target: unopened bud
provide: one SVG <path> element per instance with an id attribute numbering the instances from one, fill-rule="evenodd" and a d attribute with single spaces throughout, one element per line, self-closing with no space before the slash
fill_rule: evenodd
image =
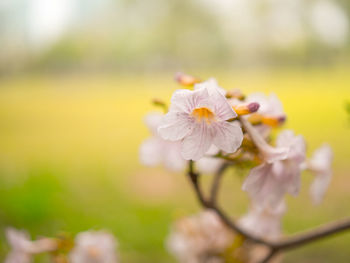
<path id="1" fill-rule="evenodd" d="M 262 115 L 261 122 L 264 124 L 274 127 L 276 127 L 284 123 L 286 119 L 286 116 L 273 117 L 263 116 Z"/>
<path id="2" fill-rule="evenodd" d="M 235 90 L 231 90 L 227 91 L 226 96 L 226 98 L 234 98 L 240 100 L 244 100 L 245 97 L 243 93 L 238 89 L 233 89 Z"/>
<path id="3" fill-rule="evenodd" d="M 242 104 L 234 106 L 233 107 L 234 111 L 239 115 L 244 115 L 256 112 L 259 108 L 260 107 L 259 103 L 253 102 L 252 103 L 246 104 Z"/>
<path id="4" fill-rule="evenodd" d="M 180 72 L 179 72 L 175 74 L 175 81 L 182 85 L 187 86 L 192 86 L 197 83 L 200 83 L 201 81 L 201 80 L 190 75 L 185 74 Z"/>
<path id="5" fill-rule="evenodd" d="M 155 99 L 152 99 L 152 103 L 156 106 L 162 107 L 166 113 L 168 110 L 168 108 L 165 102 L 157 98 L 153 98 Z"/>

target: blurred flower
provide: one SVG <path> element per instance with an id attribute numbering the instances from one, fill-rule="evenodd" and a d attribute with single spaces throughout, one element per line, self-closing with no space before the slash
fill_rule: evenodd
<path id="1" fill-rule="evenodd" d="M 69 256 L 72 263 L 118 263 L 118 257 L 116 252 L 117 242 L 113 235 L 107 232 L 103 231 L 87 231 L 78 234 L 75 239 L 75 246 Z"/>
<path id="2" fill-rule="evenodd" d="M 197 170 L 201 173 L 213 173 L 217 172 L 220 167 L 225 161 L 225 160 L 218 158 L 214 157 L 210 157 L 210 155 L 215 155 L 219 153 L 219 149 L 215 146 L 213 144 L 205 154 L 209 156 L 205 156 L 200 159 L 196 162 L 196 166 Z"/>
<path id="3" fill-rule="evenodd" d="M 173 226 L 167 241 L 167 248 L 180 262 L 187 263 L 218 262 L 223 262 L 219 256 L 221 254 L 231 245 L 234 239 L 233 233 L 223 224 L 217 215 L 212 211 L 208 210 L 196 215 L 178 220 Z"/>
<path id="4" fill-rule="evenodd" d="M 9 243 L 12 249 L 5 259 L 5 263 L 28 263 L 32 261 L 32 256 L 36 254 L 55 250 L 57 247 L 57 242 L 53 239 L 47 238 L 43 238 L 36 241 L 31 241 L 30 237 L 28 233 L 24 231 L 20 231 L 13 228 L 6 228 L 6 236 Z"/>
<path id="5" fill-rule="evenodd" d="M 304 140 L 302 136 L 295 136 L 293 132 L 289 130 L 285 130 L 277 137 L 277 148 L 283 147 L 289 149 L 286 159 L 275 161 L 271 163 L 264 163 L 252 169 L 250 173 L 243 184 L 242 189 L 248 192 L 254 203 L 262 207 L 275 208 L 279 205 L 285 193 L 289 193 L 293 195 L 297 195 L 300 187 L 300 181 L 301 165 L 304 161 L 306 148 Z"/>
<path id="6" fill-rule="evenodd" d="M 248 214 L 242 217 L 239 221 L 240 226 L 252 233 L 252 234 L 265 239 L 276 240 L 281 236 L 281 219 L 286 210 L 286 206 L 284 202 L 281 202 L 277 207 L 277 208 L 272 210 L 264 208 L 263 210 L 258 207 L 254 207 L 250 210 Z"/>
<path id="7" fill-rule="evenodd" d="M 271 94 L 267 96 L 261 93 L 252 93 L 254 94 L 250 94 L 245 101 L 249 103 L 253 102 L 257 102 L 260 106 L 257 112 L 261 117 L 259 119 L 262 123 L 268 125 L 272 126 L 276 126 L 284 122 L 286 118 L 286 114 L 284 112 L 282 104 L 278 98 L 275 94 Z"/>
<path id="8" fill-rule="evenodd" d="M 181 152 L 184 159 L 189 160 L 199 160 L 205 154 L 212 144 L 229 153 L 235 152 L 240 145 L 243 139 L 243 134 L 241 128 L 235 123 L 231 123 L 226 121 L 237 116 L 229 104 L 224 96 L 213 82 L 210 83 L 206 82 L 202 84 L 195 84 L 195 91 L 185 90 L 179 90 L 174 93 L 171 100 L 171 104 L 170 108 L 158 130 L 161 137 L 166 140 L 177 141 L 182 140 Z"/>
<path id="9" fill-rule="evenodd" d="M 321 42 L 332 47 L 340 47 L 344 45 L 347 40 L 349 27 L 349 23 L 348 18 L 344 10 L 333 1 L 325 0 L 319 0 L 314 3 L 311 9 L 311 13 L 310 17 L 311 21 L 311 25 L 316 34 Z"/>
<path id="10" fill-rule="evenodd" d="M 307 168 L 316 176 L 311 186 L 310 191 L 311 196 L 313 200 L 316 204 L 321 202 L 331 180 L 332 175 L 332 171 L 333 151 L 329 145 L 325 144 L 315 151 L 311 159 L 307 163 Z"/>
<path id="11" fill-rule="evenodd" d="M 155 166 L 159 164 L 163 164 L 167 169 L 174 171 L 180 171 L 184 169 L 186 162 L 181 155 L 181 142 L 175 142 L 164 140 L 158 135 L 157 129 L 162 121 L 165 115 L 158 113 L 151 113 L 146 116 L 145 121 L 146 124 L 153 136 L 142 143 L 140 147 L 140 158 L 141 162 L 145 165 L 151 166 Z"/>

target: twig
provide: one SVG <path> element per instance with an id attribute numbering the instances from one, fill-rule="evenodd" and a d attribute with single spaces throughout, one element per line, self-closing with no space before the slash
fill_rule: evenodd
<path id="1" fill-rule="evenodd" d="M 264 257 L 260 263 L 267 263 L 274 257 L 278 250 L 274 249 L 270 249 L 269 253 L 265 256 L 267 257 Z"/>
<path id="2" fill-rule="evenodd" d="M 264 245 L 270 248 L 271 250 L 267 257 L 263 259 L 262 263 L 267 263 L 274 255 L 280 251 L 285 250 L 292 249 L 318 240 L 350 229 L 350 218 L 345 219 L 337 222 L 333 222 L 306 232 L 282 239 L 278 241 L 271 241 L 265 240 L 249 233 L 241 228 L 232 220 L 227 216 L 223 210 L 219 208 L 217 204 L 211 201 L 206 200 L 200 187 L 199 181 L 200 175 L 194 172 L 194 165 L 192 161 L 190 161 L 188 174 L 197 197 L 201 205 L 206 208 L 214 210 L 226 225 L 231 229 L 237 233 L 243 236 L 250 241 Z M 218 189 L 218 186 L 214 187 Z M 221 173 L 224 171 L 220 171 Z"/>
<path id="3" fill-rule="evenodd" d="M 225 163 L 221 165 L 221 166 L 217 172 L 214 176 L 211 189 L 210 200 L 212 204 L 215 204 L 217 200 L 218 192 L 220 185 L 221 180 L 224 174 L 224 173 L 229 166 L 229 163 L 225 162 Z"/>

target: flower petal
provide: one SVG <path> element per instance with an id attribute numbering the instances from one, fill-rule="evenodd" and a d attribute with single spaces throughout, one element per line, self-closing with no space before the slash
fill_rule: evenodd
<path id="1" fill-rule="evenodd" d="M 182 155 L 184 159 L 189 160 L 194 160 L 194 161 L 198 160 L 203 157 L 203 156 L 207 151 L 211 145 L 213 140 L 213 139 L 210 128 L 203 122 L 198 124 L 197 123 L 191 135 L 185 137 L 182 144 Z"/>
<path id="2" fill-rule="evenodd" d="M 214 124 L 213 123 L 214 139 L 213 143 L 219 148 L 224 151 L 228 153 L 232 153 L 234 152 L 240 147 L 243 140 L 243 133 L 241 127 L 235 122 L 223 122 Z"/>
<path id="3" fill-rule="evenodd" d="M 207 100 L 209 96 L 207 90 L 205 89 L 199 89 L 194 91 L 183 89 L 175 91 L 171 99 L 171 104 L 169 110 L 169 112 L 181 112 L 189 114 L 195 109 L 202 100 Z"/>
<path id="4" fill-rule="evenodd" d="M 140 149 L 139 156 L 140 154 L 140 160 L 142 164 L 149 166 L 155 166 L 161 163 L 162 157 L 162 144 L 161 139 L 156 138 L 154 137 L 150 137 L 152 138 L 147 139 L 141 144 Z"/>
<path id="5" fill-rule="evenodd" d="M 194 126 L 192 121 L 190 117 L 185 113 L 175 112 L 168 112 L 165 116 L 163 121 L 161 125 L 159 126 L 158 130 L 158 134 L 165 140 L 177 141 L 182 139 L 187 135 L 191 133 Z"/>

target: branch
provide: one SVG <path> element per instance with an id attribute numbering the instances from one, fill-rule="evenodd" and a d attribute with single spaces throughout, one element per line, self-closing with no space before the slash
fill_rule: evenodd
<path id="1" fill-rule="evenodd" d="M 211 195 L 211 200 L 210 198 L 211 203 L 215 204 L 217 200 L 218 192 L 220 185 L 221 180 L 224 174 L 224 173 L 229 166 L 229 163 L 225 162 L 225 163 L 221 165 L 221 166 L 217 172 L 214 176 L 214 178 L 212 183 L 211 192 L 210 197 Z"/>
<path id="2" fill-rule="evenodd" d="M 211 201 L 206 200 L 200 187 L 199 180 L 200 174 L 194 172 L 194 166 L 193 161 L 189 161 L 189 169 L 188 174 L 197 197 L 201 205 L 206 208 L 214 210 L 221 219 L 229 228 L 253 242 L 264 245 L 270 248 L 271 250 L 267 257 L 260 263 L 268 263 L 277 252 L 284 250 L 292 249 L 312 242 L 350 229 L 350 217 L 337 222 L 333 222 L 306 232 L 282 239 L 278 241 L 268 241 L 247 232 L 240 227 L 232 220 L 225 213 L 213 200 L 213 194 Z M 212 188 L 212 194 L 214 190 L 215 197 L 217 194 L 219 183 L 221 176 L 219 173 L 223 174 L 225 168 L 222 167 L 218 172 Z"/>

